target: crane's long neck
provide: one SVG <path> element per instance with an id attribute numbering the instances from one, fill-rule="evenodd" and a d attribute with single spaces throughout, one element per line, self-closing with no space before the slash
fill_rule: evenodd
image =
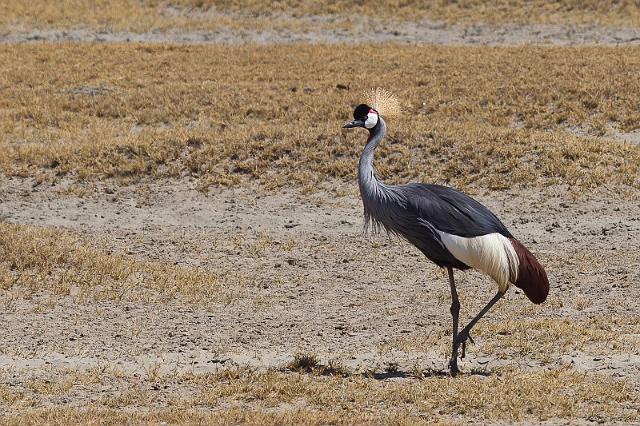
<path id="1" fill-rule="evenodd" d="M 383 184 L 376 178 L 373 162 L 375 149 L 385 136 L 386 130 L 386 125 L 382 117 L 379 118 L 378 124 L 371 130 L 369 138 L 359 160 L 359 183 L 361 195 L 366 205 L 366 200 L 372 196 L 378 195 Z"/>

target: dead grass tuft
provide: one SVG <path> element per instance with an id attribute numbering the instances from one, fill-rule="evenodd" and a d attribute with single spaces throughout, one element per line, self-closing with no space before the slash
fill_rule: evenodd
<path id="1" fill-rule="evenodd" d="M 329 360 L 328 365 L 321 364 L 316 355 L 312 354 L 294 354 L 294 360 L 286 366 L 285 370 L 289 371 L 293 371 L 301 373 L 312 373 L 318 375 L 340 376 L 345 377 L 349 374 L 346 369 L 341 363 L 336 360 Z"/>
<path id="2" fill-rule="evenodd" d="M 294 371 L 310 372 L 318 365 L 319 361 L 316 355 L 310 354 L 296 354 L 293 361 L 287 365 L 287 369 Z"/>

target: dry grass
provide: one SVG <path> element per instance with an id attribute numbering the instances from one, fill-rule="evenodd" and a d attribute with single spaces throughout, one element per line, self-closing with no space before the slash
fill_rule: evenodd
<path id="1" fill-rule="evenodd" d="M 312 354 L 307 354 L 301 353 L 295 355 L 293 361 L 288 364 L 287 368 L 294 371 L 307 372 L 311 371 L 319 365 L 319 361 L 316 355 Z"/>
<path id="2" fill-rule="evenodd" d="M 303 373 L 313 373 L 319 375 L 343 376 L 344 377 L 348 376 L 348 372 L 344 366 L 335 360 L 330 360 L 327 365 L 321 364 L 318 358 L 315 354 L 303 353 L 294 354 L 294 359 L 286 366 L 285 371 L 293 371 Z"/>
<path id="3" fill-rule="evenodd" d="M 528 418 L 546 419 L 560 417 L 595 419 L 601 416 L 610 420 L 631 420 L 639 418 L 637 412 L 632 411 L 634 405 L 640 401 L 628 383 L 607 378 L 603 376 L 582 374 L 566 369 L 532 373 L 508 372 L 487 377 L 468 375 L 459 380 L 448 377 L 433 377 L 418 381 L 388 382 L 356 377 L 346 380 L 333 377 L 323 378 L 301 375 L 284 375 L 276 372 L 256 373 L 249 371 L 228 371 L 210 378 L 209 389 L 201 397 L 202 404 L 215 406 L 239 398 L 246 400 L 249 396 L 263 406 L 277 406 L 285 402 L 291 404 L 299 403 L 321 410 L 325 407 L 335 407 L 346 412 L 377 410 L 396 415 L 415 409 L 417 413 L 449 415 L 462 414 L 470 418 L 521 420 Z M 504 398 L 496 398 L 496 395 L 509 395 Z"/>
<path id="4" fill-rule="evenodd" d="M 129 31 L 136 32 L 193 30 L 212 31 L 228 29 L 239 30 L 270 30 L 304 32 L 309 23 L 305 20 L 283 16 L 279 17 L 273 16 L 269 17 L 259 16 L 248 10 L 233 12 L 223 9 L 219 13 L 177 4 L 130 0 L 100 1 L 94 2 L 82 0 L 68 0 L 58 2 L 36 1 L 32 3 L 10 2 L 0 2 L 0 27 L 9 31 L 31 29 L 89 29 L 105 31 Z M 317 23 L 313 28 L 320 30 L 329 28 L 344 27 L 346 23 Z"/>
<path id="5" fill-rule="evenodd" d="M 120 255 L 110 254 L 91 248 L 88 244 L 73 236 L 57 230 L 19 225 L 15 225 L 0 221 L 0 289 L 7 290 L 16 287 L 27 294 L 47 290 L 59 296 L 74 295 L 91 295 L 96 298 L 135 300 L 152 298 L 149 293 L 141 290 L 149 289 L 166 298 L 171 298 L 179 294 L 194 300 L 211 301 L 227 301 L 224 289 L 225 279 L 223 275 L 192 268 L 188 269 L 162 263 L 136 260 Z"/>
<path id="6" fill-rule="evenodd" d="M 114 397 L 105 396 L 81 409 L 36 407 L 32 410 L 15 416 L 0 417 L 4 424 L 31 424 L 46 421 L 54 423 L 81 422 L 112 424 L 127 422 L 150 422 L 235 424 L 239 422 L 274 424 L 331 424 L 378 423 L 411 424 L 418 422 L 457 423 L 456 419 L 488 421 L 515 421 L 563 419 L 598 421 L 640 421 L 637 409 L 640 399 L 629 382 L 596 374 L 583 374 L 567 368 L 540 372 L 525 372 L 506 369 L 488 376 L 464 375 L 455 379 L 441 376 L 387 381 L 360 376 L 340 377 L 277 372 L 272 370 L 261 372 L 243 368 L 214 374 L 171 376 L 165 380 L 187 388 L 194 397 L 178 397 L 161 388 L 155 391 L 134 385 L 127 392 L 112 391 Z M 129 410 L 145 399 L 156 400 L 170 397 L 170 408 L 161 409 L 150 407 L 149 411 Z M 13 405 L 30 398 L 17 388 L 4 402 Z M 136 380 L 134 376 L 111 378 L 104 376 L 99 383 L 116 383 L 123 380 Z M 69 396 L 72 389 L 57 392 L 57 398 Z"/>
<path id="7" fill-rule="evenodd" d="M 140 31 L 148 31 L 152 29 L 197 29 L 208 30 L 224 28 L 249 29 L 283 29 L 300 31 L 319 30 L 329 27 L 351 29 L 354 18 L 375 18 L 388 22 L 404 20 L 417 21 L 424 19 L 468 23 L 476 22 L 505 23 L 600 24 L 634 27 L 640 22 L 640 9 L 635 2 L 628 0 L 609 3 L 592 0 L 588 1 L 566 0 L 551 2 L 545 1 L 503 0 L 499 1 L 467 0 L 452 2 L 442 0 L 426 1 L 416 1 L 364 2 L 356 3 L 344 0 L 321 2 L 306 0 L 290 0 L 270 3 L 253 0 L 148 0 L 144 1 L 124 0 L 90 2 L 86 0 L 67 0 L 54 3 L 42 0 L 28 2 L 0 2 L 0 25 L 48 28 L 53 27 L 62 28 L 85 27 Z M 321 16 L 326 19 L 316 20 L 304 19 L 310 16 Z"/>
<path id="8" fill-rule="evenodd" d="M 336 0 L 326 3 L 309 0 L 293 0 L 279 1 L 275 7 L 255 0 L 174 0 L 173 4 L 204 9 L 215 7 L 221 10 L 229 10 L 237 12 L 250 10 L 257 13 L 268 14 L 274 11 L 295 15 L 344 15 L 347 10 L 349 14 L 395 20 L 402 19 L 414 21 L 424 19 L 441 20 L 449 22 L 484 22 L 497 23 L 514 22 L 518 23 L 593 24 L 607 24 L 633 26 L 638 24 L 640 17 L 640 10 L 635 2 L 628 0 L 619 1 L 614 4 L 600 2 L 595 0 L 582 1 L 574 0 L 563 0 L 551 2 L 542 0 L 529 1 L 519 0 L 501 0 L 497 1 L 477 0 L 448 1 L 444 0 L 421 1 L 417 0 L 399 0 L 380 2 L 364 2 L 356 3 L 345 0 Z"/>
<path id="9" fill-rule="evenodd" d="M 640 150 L 636 147 L 568 134 L 566 126 L 581 126 L 598 135 L 610 125 L 626 131 L 640 127 L 639 48 L 518 48 L 381 46 L 374 51 L 361 47 L 302 46 L 256 47 L 83 45 L 36 46 L 30 45 L 0 47 L 0 86 L 5 94 L 0 103 L 0 169 L 7 174 L 50 179 L 71 174 L 80 180 L 108 177 L 130 180 L 145 176 L 191 176 L 199 178 L 203 187 L 212 184 L 232 185 L 255 180 L 273 188 L 294 183 L 310 189 L 331 178 L 354 180 L 357 158 L 365 138 L 363 132 L 342 132 L 340 128 L 364 89 L 382 85 L 397 93 L 404 102 L 405 117 L 391 122 L 390 140 L 379 150 L 379 172 L 398 181 L 413 179 L 445 182 L 462 187 L 477 185 L 496 189 L 566 183 L 578 190 L 601 185 L 640 187 Z M 352 90 L 336 89 L 337 84 L 348 85 Z"/>
<path id="10" fill-rule="evenodd" d="M 514 319 L 484 324 L 478 327 L 476 334 L 486 338 L 482 350 L 505 358 L 512 358 L 514 354 L 518 356 L 544 360 L 557 359 L 558 355 L 573 353 L 577 351 L 590 355 L 620 353 L 625 354 L 638 352 L 640 348 L 640 325 L 633 316 L 620 317 L 599 315 L 580 319 L 573 318 L 535 319 Z"/>
<path id="11" fill-rule="evenodd" d="M 479 323 L 473 334 L 477 344 L 470 346 L 471 353 L 488 355 L 493 359 L 501 359 L 524 363 L 535 360 L 551 366 L 564 355 L 576 353 L 580 353 L 586 356 L 617 355 L 625 356 L 640 350 L 640 326 L 634 316 L 601 315 L 590 317 L 565 318 L 561 317 L 540 319 L 532 318 L 523 319 L 523 314 L 510 312 L 507 318 Z M 443 329 L 426 335 L 416 335 L 393 339 L 379 348 L 381 353 L 397 350 L 405 352 L 418 351 L 430 348 L 445 358 L 450 352 L 450 339 L 449 330 Z M 504 306 L 497 309 L 508 309 Z"/>
<path id="12" fill-rule="evenodd" d="M 120 410 L 92 407 L 87 409 L 61 408 L 48 409 L 22 415 L 0 417 L 4 424 L 13 426 L 24 425 L 40 425 L 44 423 L 57 424 L 111 425 L 134 424 L 156 424 L 165 422 L 169 424 L 226 425 L 248 424 L 259 425 L 297 425 L 302 424 L 316 426 L 331 424 L 386 424 L 409 425 L 414 424 L 457 425 L 461 423 L 452 421 L 439 421 L 428 417 L 405 414 L 399 416 L 373 413 L 362 413 L 345 415 L 341 413 L 334 414 L 305 408 L 296 408 L 286 412 L 267 412 L 242 408 L 225 408 L 211 412 L 205 412 L 198 410 L 156 410 L 149 412 L 124 412 Z"/>

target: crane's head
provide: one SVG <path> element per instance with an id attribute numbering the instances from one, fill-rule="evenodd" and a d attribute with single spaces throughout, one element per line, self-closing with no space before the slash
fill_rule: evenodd
<path id="1" fill-rule="evenodd" d="M 348 128 L 363 127 L 370 130 L 374 128 L 378 124 L 379 120 L 379 116 L 378 111 L 371 107 L 365 104 L 359 104 L 355 109 L 353 114 L 354 120 L 343 125 L 343 128 Z"/>
<path id="2" fill-rule="evenodd" d="M 376 88 L 368 91 L 364 94 L 367 104 L 361 104 L 356 107 L 353 114 L 354 120 L 344 125 L 343 128 L 363 127 L 371 131 L 376 128 L 381 121 L 381 116 L 390 117 L 399 116 L 401 111 L 400 105 L 397 97 L 387 90 L 380 88 Z"/>

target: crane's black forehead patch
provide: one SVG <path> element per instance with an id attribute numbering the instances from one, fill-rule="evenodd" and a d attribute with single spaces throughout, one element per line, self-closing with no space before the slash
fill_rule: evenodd
<path id="1" fill-rule="evenodd" d="M 355 109 L 353 115 L 354 119 L 361 119 L 365 120 L 366 119 L 369 112 L 372 108 L 369 106 L 365 104 L 359 104 Z"/>

